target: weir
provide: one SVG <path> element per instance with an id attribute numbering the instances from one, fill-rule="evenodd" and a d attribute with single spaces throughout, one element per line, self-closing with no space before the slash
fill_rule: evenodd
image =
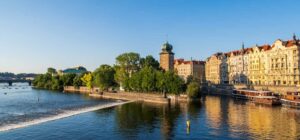
<path id="1" fill-rule="evenodd" d="M 121 102 L 111 103 L 103 105 L 98 105 L 90 107 L 82 108 L 79 110 L 72 110 L 64 111 L 64 112 L 59 114 L 55 116 L 51 116 L 43 118 L 33 120 L 19 123 L 17 124 L 9 124 L 2 127 L 1 125 L 0 127 L 0 132 L 16 129 L 17 129 L 30 126 L 35 125 L 42 123 L 43 123 L 60 119 L 69 117 L 80 114 L 89 112 L 94 111 L 101 109 L 108 108 L 125 104 L 133 102 L 136 102 L 134 101 L 123 101 Z"/>

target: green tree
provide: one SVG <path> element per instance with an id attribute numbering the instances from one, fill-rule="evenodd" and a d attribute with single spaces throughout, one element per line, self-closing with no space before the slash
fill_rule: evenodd
<path id="1" fill-rule="evenodd" d="M 129 90 L 130 78 L 133 74 L 139 70 L 139 66 L 140 56 L 138 53 L 130 52 L 128 53 L 124 53 L 116 57 L 116 63 L 115 68 L 114 66 L 116 72 L 115 77 L 116 82 L 118 82 L 118 84 L 126 90 Z"/>
<path id="2" fill-rule="evenodd" d="M 51 82 L 51 90 L 57 90 L 62 91 L 63 89 L 63 82 L 61 81 L 59 76 L 53 76 Z"/>
<path id="3" fill-rule="evenodd" d="M 83 86 L 83 83 L 81 79 L 82 78 L 84 74 L 79 74 L 81 75 L 77 75 L 73 80 L 73 86 L 76 88 L 80 88 L 78 87 Z"/>
<path id="4" fill-rule="evenodd" d="M 149 66 L 144 67 L 140 72 L 142 73 L 140 75 L 142 80 L 141 83 L 141 87 L 144 92 L 151 92 L 156 91 L 156 71 L 153 67 Z"/>
<path id="5" fill-rule="evenodd" d="M 114 77 L 115 81 L 116 81 L 120 84 L 123 84 L 121 85 L 119 86 L 123 86 L 127 84 L 128 85 L 129 73 L 126 73 L 125 69 L 119 66 L 115 65 L 114 67 L 115 73 Z"/>
<path id="6" fill-rule="evenodd" d="M 129 88 L 125 88 L 130 91 L 134 91 L 141 92 L 142 90 L 141 84 L 142 80 L 142 76 L 140 72 L 136 72 L 138 73 L 134 73 L 128 80 Z"/>
<path id="7" fill-rule="evenodd" d="M 149 55 L 144 58 L 141 58 L 140 61 L 141 68 L 148 67 L 153 67 L 155 69 L 159 69 L 159 63 L 153 56 Z"/>
<path id="8" fill-rule="evenodd" d="M 156 86 L 157 90 L 161 92 L 166 93 L 167 91 L 167 79 L 163 76 L 165 76 L 164 72 L 160 71 L 157 71 L 156 74 L 156 81 L 157 79 Z"/>
<path id="9" fill-rule="evenodd" d="M 91 73 L 88 73 L 84 74 L 84 75 L 81 79 L 84 85 L 90 89 L 92 88 L 92 82 L 93 78 Z"/>
<path id="10" fill-rule="evenodd" d="M 120 55 L 116 58 L 116 65 L 120 67 L 122 70 L 123 68 L 125 72 L 130 74 L 130 75 L 135 72 L 139 70 L 139 66 L 140 56 L 138 53 L 130 52 L 128 53 L 124 53 Z"/>
<path id="11" fill-rule="evenodd" d="M 157 73 L 157 88 L 162 92 L 174 94 L 178 94 L 183 92 L 184 80 L 177 75 L 172 71 L 169 71 L 165 72 Z"/>
<path id="12" fill-rule="evenodd" d="M 47 73 L 52 74 L 57 74 L 57 73 L 56 69 L 50 67 L 47 69 Z"/>
<path id="13" fill-rule="evenodd" d="M 114 78 L 115 72 L 115 71 L 111 66 L 107 65 L 101 65 L 100 67 L 96 69 L 93 73 L 93 81 L 94 85 L 98 87 L 102 90 L 108 90 L 108 88 L 114 86 L 115 84 Z"/>
<path id="14" fill-rule="evenodd" d="M 199 97 L 200 91 L 200 86 L 198 82 L 190 82 L 192 83 L 188 84 L 187 88 L 187 92 L 186 90 L 188 97 L 192 98 L 196 98 Z"/>
<path id="15" fill-rule="evenodd" d="M 73 86 L 73 81 L 76 76 L 76 74 L 70 74 L 72 73 L 68 74 L 65 74 L 61 76 L 61 79 L 63 83 L 63 86 Z"/>

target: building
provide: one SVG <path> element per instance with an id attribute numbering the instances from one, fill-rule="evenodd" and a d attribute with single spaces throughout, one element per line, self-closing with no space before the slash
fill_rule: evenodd
<path id="1" fill-rule="evenodd" d="M 87 69 L 81 66 L 77 66 L 79 67 L 69 68 L 68 68 L 64 70 L 59 70 L 58 73 L 59 75 L 70 74 L 77 74 L 77 75 L 87 72 Z"/>
<path id="2" fill-rule="evenodd" d="M 197 60 L 186 61 L 183 59 L 174 59 L 174 53 L 172 52 L 173 46 L 167 42 L 162 45 L 162 50 L 160 54 L 160 66 L 163 70 L 168 71 L 174 71 L 181 77 L 185 80 L 190 76 L 192 76 L 197 79 L 201 82 L 205 82 L 205 62 L 203 61 L 195 61 Z"/>
<path id="3" fill-rule="evenodd" d="M 248 81 L 248 61 L 249 55 L 248 55 L 251 50 L 252 49 L 247 48 L 247 49 L 244 48 L 244 44 L 243 43 L 241 50 L 237 50 L 229 52 L 225 54 L 227 58 L 228 70 L 228 74 L 229 84 L 246 84 Z"/>
<path id="4" fill-rule="evenodd" d="M 174 62 L 174 69 L 177 74 L 185 80 L 187 80 L 188 77 L 191 76 L 196 79 L 200 81 L 201 83 L 205 82 L 205 62 L 203 61 L 195 61 L 197 60 L 186 61 L 183 59 L 176 59 Z"/>
<path id="5" fill-rule="evenodd" d="M 277 85 L 300 85 L 299 80 L 300 82 L 300 70 L 299 72 L 300 64 L 300 40 L 296 38 L 294 34 L 293 40 L 283 41 L 279 39 L 274 42 L 271 49 L 266 53 L 267 59 L 266 57 L 267 67 L 266 80 L 265 80 L 268 84 Z"/>
<path id="6" fill-rule="evenodd" d="M 217 53 L 211 56 L 212 57 L 207 58 L 205 65 L 205 74 L 206 80 L 208 83 L 215 84 L 225 84 L 229 83 L 228 74 L 228 69 L 227 58 L 225 54 L 223 53 Z"/>
<path id="7" fill-rule="evenodd" d="M 262 85 L 276 85 L 291 86 L 300 85 L 300 40 L 294 35 L 292 40 L 285 41 L 278 39 L 271 45 L 266 44 L 261 46 L 257 45 L 250 48 L 244 48 L 243 46 L 241 50 L 232 51 L 227 53 L 218 53 L 213 55 L 207 59 L 205 67 L 206 67 L 206 80 L 211 83 L 218 84 L 227 83 L 226 78 L 228 75 L 228 84 L 239 84 Z M 227 66 L 227 71 L 226 70 L 226 64 Z M 226 75 L 226 71 L 228 74 Z"/>
<path id="8" fill-rule="evenodd" d="M 162 50 L 160 54 L 160 66 L 163 70 L 167 71 L 172 70 L 174 70 L 174 53 L 172 52 L 173 46 L 167 42 L 163 44 L 161 48 L 162 48 Z"/>

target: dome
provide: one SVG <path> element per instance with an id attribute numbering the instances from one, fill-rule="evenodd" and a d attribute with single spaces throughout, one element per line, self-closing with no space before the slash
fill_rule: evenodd
<path id="1" fill-rule="evenodd" d="M 172 45 L 167 42 L 162 45 L 162 50 L 165 51 L 172 51 L 173 47 Z"/>

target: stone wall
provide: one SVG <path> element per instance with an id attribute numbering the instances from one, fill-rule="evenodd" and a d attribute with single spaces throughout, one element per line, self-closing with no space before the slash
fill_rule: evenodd
<path id="1" fill-rule="evenodd" d="M 65 86 L 64 89 L 65 92 L 75 92 L 90 93 L 98 92 L 101 90 L 98 88 L 94 88 L 90 89 L 86 88 L 88 87 L 82 86 L 78 88 L 73 87 L 75 86 Z"/>
<path id="2" fill-rule="evenodd" d="M 109 98 L 113 99 L 130 100 L 139 100 L 147 102 L 160 103 L 170 103 L 170 98 L 165 98 L 164 99 L 163 94 L 155 93 L 146 93 L 128 92 L 118 92 L 114 93 L 108 92 L 100 92 L 99 88 L 95 88 L 89 89 L 85 87 L 75 88 L 72 86 L 67 86 L 63 88 L 65 92 L 74 92 L 85 93 L 89 93 L 90 96 L 98 98 Z"/>

